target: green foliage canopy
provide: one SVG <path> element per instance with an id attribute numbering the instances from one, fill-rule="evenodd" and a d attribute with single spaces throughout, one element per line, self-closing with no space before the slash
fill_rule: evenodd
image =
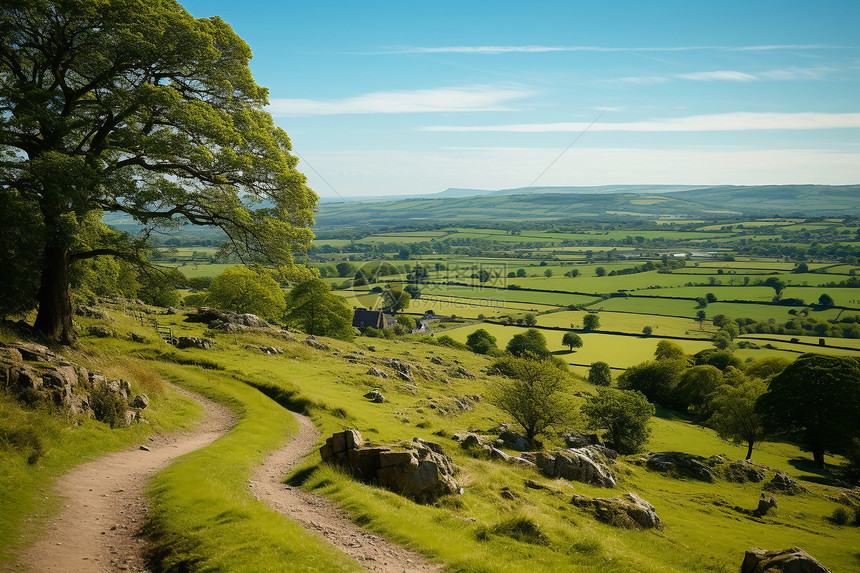
<path id="1" fill-rule="evenodd" d="M 710 402 L 710 407 L 712 414 L 709 422 L 722 438 L 739 443 L 747 444 L 748 448 L 745 460 L 751 459 L 754 444 L 766 438 L 763 416 L 754 409 L 758 399 L 768 388 L 761 380 L 753 379 L 745 382 L 736 387 L 729 385 L 723 385 L 717 388 Z"/>
<path id="2" fill-rule="evenodd" d="M 214 278 L 208 292 L 207 303 L 218 308 L 243 313 L 250 313 L 266 318 L 280 318 L 285 308 L 285 297 L 279 285 L 269 273 L 263 269 L 238 266 L 228 268 Z"/>
<path id="3" fill-rule="evenodd" d="M 551 354 L 547 346 L 547 341 L 544 335 L 538 329 L 529 329 L 524 332 L 514 335 L 508 343 L 506 347 L 507 351 L 516 357 L 524 357 L 528 356 L 539 357 L 547 357 Z"/>
<path id="4" fill-rule="evenodd" d="M 815 463 L 823 468 L 825 451 L 841 451 L 849 447 L 853 439 L 860 437 L 860 363 L 852 357 L 832 356 L 808 353 L 802 355 L 771 380 L 768 390 L 758 401 L 756 409 L 766 420 L 767 429 L 775 433 L 780 433 L 799 436 L 812 452 Z"/>
<path id="5" fill-rule="evenodd" d="M 343 340 L 352 340 L 354 333 L 352 322 L 353 311 L 342 298 L 332 294 L 329 285 L 321 279 L 313 278 L 297 284 L 289 293 L 286 300 L 287 310 L 285 314 L 285 319 L 288 324 L 312 335 L 326 336 Z"/>
<path id="6" fill-rule="evenodd" d="M 611 388 L 599 388 L 597 396 L 590 396 L 580 409 L 592 427 L 607 429 L 604 437 L 614 449 L 623 454 L 631 454 L 637 452 L 647 440 L 650 434 L 648 423 L 655 410 L 642 393 L 635 391 L 628 391 Z"/>
<path id="7" fill-rule="evenodd" d="M 36 215 L 33 238 L 42 255 L 33 261 L 39 275 L 37 331 L 66 343 L 73 339 L 68 270 L 74 262 L 98 256 L 127 255 L 114 244 L 79 250 L 74 243 L 86 214 L 98 210 L 126 213 L 147 228 L 188 224 L 219 226 L 229 239 L 225 249 L 247 260 L 265 260 L 277 265 L 292 265 L 292 254 L 308 247 L 316 197 L 297 170 L 289 139 L 264 109 L 268 92 L 255 83 L 249 70 L 250 48 L 219 17 L 195 19 L 174 0 L 101 0 L 28 0 L 5 3 L 0 10 L 0 177 L 0 196 Z"/>

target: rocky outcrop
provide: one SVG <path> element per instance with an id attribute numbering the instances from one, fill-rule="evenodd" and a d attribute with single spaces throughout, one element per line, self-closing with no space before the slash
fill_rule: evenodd
<path id="1" fill-rule="evenodd" d="M 69 361 L 42 345 L 26 342 L 18 342 L 5 346 L 0 345 L 0 389 L 22 403 L 30 405 L 47 404 L 60 409 L 70 416 L 81 416 L 107 422 L 114 426 L 132 423 L 137 417 L 136 409 L 146 408 L 149 403 L 148 396 L 140 395 L 130 399 L 130 385 L 125 380 L 110 380 L 101 374 L 90 372 L 85 368 Z"/>
<path id="2" fill-rule="evenodd" d="M 776 551 L 768 551 L 755 547 L 746 551 L 741 568 L 741 573 L 830 573 L 830 571 L 802 549 L 797 547 Z"/>
<path id="3" fill-rule="evenodd" d="M 600 440 L 597 434 L 586 434 L 576 431 L 572 431 L 561 434 L 561 438 L 565 441 L 565 445 L 569 448 L 577 448 L 586 447 L 592 445 L 600 445 Z"/>
<path id="4" fill-rule="evenodd" d="M 797 484 L 798 483 L 785 472 L 778 471 L 768 483 L 763 486 L 764 489 L 770 491 L 778 492 L 789 495 L 794 495 L 806 491 L 804 488 Z"/>
<path id="5" fill-rule="evenodd" d="M 80 306 L 75 309 L 75 314 L 82 317 L 95 319 L 108 320 L 112 320 L 108 312 L 87 306 Z"/>
<path id="6" fill-rule="evenodd" d="M 388 401 L 381 392 L 376 388 L 363 395 L 364 397 L 375 403 L 384 403 Z"/>
<path id="7" fill-rule="evenodd" d="M 386 372 L 379 369 L 375 367 L 370 367 L 366 373 L 366 374 L 384 379 L 390 377 Z"/>
<path id="8" fill-rule="evenodd" d="M 229 311 L 225 311 L 209 307 L 202 307 L 197 309 L 196 313 L 187 315 L 186 321 L 204 323 L 211 329 L 227 332 L 234 332 L 248 330 L 267 330 L 271 331 L 272 327 L 265 321 L 256 315 L 248 313 L 237 313 Z"/>
<path id="9" fill-rule="evenodd" d="M 325 351 L 330 349 L 328 345 L 318 340 L 313 336 L 308 336 L 303 342 L 307 345 L 311 347 L 316 349 Z"/>
<path id="10" fill-rule="evenodd" d="M 114 336 L 113 330 L 107 327 L 99 325 L 93 325 L 86 328 L 88 333 L 94 336 L 101 338 L 105 338 Z"/>
<path id="11" fill-rule="evenodd" d="M 268 355 L 280 355 L 285 353 L 283 347 L 275 346 L 264 346 L 246 345 L 245 348 L 258 351 Z"/>
<path id="12" fill-rule="evenodd" d="M 774 471 L 769 467 L 746 460 L 730 460 L 722 455 L 717 456 L 711 456 L 705 463 L 721 478 L 734 483 L 748 483 L 746 482 L 758 483 L 764 480 L 766 471 Z"/>
<path id="13" fill-rule="evenodd" d="M 645 459 L 645 463 L 648 468 L 655 471 L 665 472 L 671 477 L 686 478 L 690 478 L 711 483 L 714 481 L 714 474 L 710 468 L 705 464 L 705 458 L 691 454 L 680 452 L 659 452 L 650 454 Z"/>
<path id="14" fill-rule="evenodd" d="M 526 453 L 521 456 L 527 460 L 533 462 L 540 471 L 547 477 L 558 478 L 606 487 L 614 487 L 616 482 L 614 477 L 607 468 L 609 462 L 606 456 L 600 450 L 593 446 L 582 448 L 562 450 L 551 452 Z"/>
<path id="15" fill-rule="evenodd" d="M 776 508 L 778 507 L 777 500 L 772 496 L 767 496 L 763 493 L 762 493 L 758 502 L 758 507 L 751 513 L 756 517 L 763 517 L 768 513 L 770 509 Z"/>
<path id="16" fill-rule="evenodd" d="M 323 462 L 336 464 L 349 469 L 353 474 L 366 483 L 376 482 L 394 492 L 419 502 L 429 502 L 443 495 L 461 492 L 453 477 L 457 468 L 438 444 L 415 438 L 410 442 L 402 441 L 389 446 L 379 446 L 365 443 L 358 430 L 347 430 L 333 434 L 319 450 Z"/>
<path id="17" fill-rule="evenodd" d="M 203 338 L 182 336 L 174 339 L 174 344 L 176 348 L 181 349 L 191 348 L 202 349 L 210 349 L 212 346 L 212 341 Z"/>
<path id="18" fill-rule="evenodd" d="M 574 495 L 571 503 L 575 506 L 593 511 L 597 519 L 610 525 L 632 529 L 662 529 L 662 523 L 656 512 L 655 508 L 649 503 L 634 493 L 629 492 L 620 497 L 612 498 L 595 498 L 583 495 Z"/>
<path id="19" fill-rule="evenodd" d="M 506 447 L 519 451 L 527 451 L 531 449 L 531 445 L 526 438 L 508 429 L 504 429 L 500 434 L 496 441 L 499 446 Z"/>

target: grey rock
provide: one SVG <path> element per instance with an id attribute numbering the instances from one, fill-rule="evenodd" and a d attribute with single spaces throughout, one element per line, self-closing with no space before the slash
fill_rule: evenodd
<path id="1" fill-rule="evenodd" d="M 313 336 L 308 336 L 303 342 L 307 345 L 313 348 L 320 350 L 329 350 L 329 346 L 324 343 L 319 341 Z"/>
<path id="2" fill-rule="evenodd" d="M 143 409 L 148 408 L 150 401 L 149 397 L 145 394 L 139 394 L 141 395 L 136 395 L 130 404 L 131 407 L 139 409 Z"/>
<path id="3" fill-rule="evenodd" d="M 769 491 L 780 492 L 789 495 L 794 495 L 806 491 L 804 488 L 797 484 L 798 483 L 785 472 L 778 471 L 769 482 L 765 484 L 764 489 Z"/>
<path id="4" fill-rule="evenodd" d="M 633 529 L 662 529 L 662 523 L 653 506 L 635 493 L 629 492 L 620 497 L 612 498 L 595 498 L 583 495 L 574 495 L 571 503 L 578 507 L 593 510 L 597 519 L 611 525 Z"/>
<path id="5" fill-rule="evenodd" d="M 803 550 L 797 547 L 778 551 L 768 551 L 754 547 L 746 551 L 741 568 L 741 573 L 830 573 L 832 572 Z"/>
<path id="6" fill-rule="evenodd" d="M 453 478 L 456 468 L 439 445 L 416 438 L 411 442 L 401 442 L 390 447 L 375 447 L 365 443 L 356 429 L 333 434 L 319 450 L 323 462 L 337 464 L 348 468 L 364 481 L 378 483 L 394 492 L 421 502 L 434 500 L 440 496 L 457 492 L 461 489 Z"/>
<path id="7" fill-rule="evenodd" d="M 676 477 L 686 477 L 710 483 L 714 482 L 714 475 L 710 468 L 703 463 L 705 459 L 703 457 L 681 452 L 660 452 L 651 454 L 647 459 L 646 464 L 649 469 L 657 471 L 666 472 L 670 475 Z"/>
<path id="8" fill-rule="evenodd" d="M 193 348 L 200 349 L 210 349 L 212 345 L 212 341 L 203 338 L 182 336 L 175 339 L 175 346 L 179 349 Z"/>
<path id="9" fill-rule="evenodd" d="M 16 349 L 20 354 L 24 360 L 51 363 L 58 357 L 54 353 L 45 346 L 35 343 L 18 341 L 9 344 L 9 347 Z"/>
<path id="10" fill-rule="evenodd" d="M 766 515 L 771 508 L 777 508 L 777 500 L 773 496 L 767 497 L 763 492 L 759 500 L 757 508 L 753 511 L 753 515 L 758 517 L 762 517 Z"/>
<path id="11" fill-rule="evenodd" d="M 607 468 L 608 460 L 601 452 L 592 447 L 549 452 L 527 453 L 522 455 L 523 458 L 534 463 L 541 472 L 548 477 L 559 478 L 605 487 L 615 487 L 616 483 L 615 478 Z"/>
<path id="12" fill-rule="evenodd" d="M 375 367 L 370 367 L 366 373 L 366 374 L 384 379 L 389 377 L 387 373 Z"/>
<path id="13" fill-rule="evenodd" d="M 111 318 L 109 314 L 105 311 L 87 306 L 80 306 L 75 309 L 75 314 L 83 317 L 95 319 L 110 320 Z"/>
<path id="14" fill-rule="evenodd" d="M 92 335 L 97 337 L 104 338 L 115 336 L 113 330 L 107 327 L 98 325 L 93 325 L 88 327 L 87 326 L 87 331 Z"/>
<path id="15" fill-rule="evenodd" d="M 531 445 L 526 438 L 510 430 L 506 429 L 500 433 L 498 440 L 502 445 L 518 451 L 527 451 L 531 449 Z"/>
<path id="16" fill-rule="evenodd" d="M 383 403 L 388 402 L 384 396 L 378 389 L 374 389 L 363 396 L 375 403 Z"/>
<path id="17" fill-rule="evenodd" d="M 145 343 L 147 342 L 147 338 L 145 336 L 134 333 L 131 333 L 130 337 L 133 342 L 140 343 Z"/>

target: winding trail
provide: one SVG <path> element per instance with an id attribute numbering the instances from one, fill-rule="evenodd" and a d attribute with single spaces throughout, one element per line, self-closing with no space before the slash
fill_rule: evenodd
<path id="1" fill-rule="evenodd" d="M 144 558 L 145 540 L 138 534 L 147 514 L 145 491 L 151 477 L 166 467 L 176 458 L 208 445 L 226 433 L 237 421 L 231 410 L 201 396 L 173 386 L 176 391 L 201 403 L 205 409 L 206 419 L 193 430 L 154 435 L 144 444 L 148 451 L 142 447 L 109 454 L 76 467 L 55 481 L 54 492 L 65 499 L 60 513 L 49 521 L 46 533 L 33 545 L 19 555 L 17 570 L 40 572 L 81 572 L 148 571 Z"/>
<path id="2" fill-rule="evenodd" d="M 267 503 L 274 510 L 297 522 L 308 530 L 318 532 L 325 540 L 357 561 L 367 570 L 374 573 L 439 572 L 443 570 L 441 565 L 429 562 L 424 556 L 388 541 L 363 529 L 352 522 L 347 514 L 323 496 L 281 483 L 283 479 L 308 453 L 313 451 L 320 435 L 312 421 L 304 415 L 292 413 L 299 422 L 300 430 L 286 445 L 270 454 L 262 465 L 256 468 L 252 477 L 253 490 L 256 498 Z"/>

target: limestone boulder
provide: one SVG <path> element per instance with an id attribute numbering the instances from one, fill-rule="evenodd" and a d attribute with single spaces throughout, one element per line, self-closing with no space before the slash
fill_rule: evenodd
<path id="1" fill-rule="evenodd" d="M 647 458 L 645 463 L 648 468 L 655 471 L 666 472 L 670 477 L 686 478 L 690 478 L 711 483 L 714 481 L 714 472 L 704 463 L 705 458 L 691 454 L 680 452 L 660 452 L 650 454 Z"/>
<path id="2" fill-rule="evenodd" d="M 662 529 L 662 523 L 654 508 L 651 504 L 634 493 L 628 492 L 622 496 L 613 498 L 596 498 L 583 495 L 574 495 L 571 503 L 575 506 L 593 511 L 597 519 L 607 524 L 630 529 Z"/>
<path id="3" fill-rule="evenodd" d="M 501 446 L 520 451 L 527 451 L 531 449 L 531 445 L 525 437 L 508 429 L 504 429 L 500 434 L 496 442 Z"/>
<path id="4" fill-rule="evenodd" d="M 340 465 L 349 469 L 364 482 L 375 482 L 396 493 L 420 502 L 432 501 L 443 495 L 457 493 L 460 489 L 453 477 L 457 470 L 450 458 L 446 455 L 440 445 L 416 438 L 409 442 L 398 442 L 390 446 L 367 445 L 357 430 L 347 430 L 332 435 L 320 449 L 320 454 L 324 462 Z"/>
<path id="5" fill-rule="evenodd" d="M 741 573 L 830 573 L 830 570 L 825 567 L 802 549 L 797 547 L 776 551 L 768 551 L 754 547 L 746 551 L 741 567 Z"/>
<path id="6" fill-rule="evenodd" d="M 384 403 L 388 401 L 384 396 L 379 390 L 375 388 L 369 392 L 363 395 L 364 397 L 375 403 Z"/>
<path id="7" fill-rule="evenodd" d="M 204 338 L 182 336 L 176 338 L 174 345 L 179 349 L 195 348 L 196 349 L 210 349 L 212 346 L 212 341 Z"/>
<path id="8" fill-rule="evenodd" d="M 768 491 L 779 492 L 789 495 L 795 495 L 807 491 L 802 487 L 792 478 L 785 472 L 778 471 L 769 482 L 764 485 L 763 488 Z"/>
<path id="9" fill-rule="evenodd" d="M 50 350 L 46 346 L 30 342 L 25 342 L 20 341 L 9 344 L 9 347 L 17 350 L 24 360 L 37 362 L 50 363 L 57 359 L 57 355 Z"/>
<path id="10" fill-rule="evenodd" d="M 754 516 L 758 517 L 762 517 L 766 515 L 771 509 L 779 507 L 777 501 L 773 496 L 767 496 L 763 493 L 762 493 L 758 502 L 757 508 L 752 512 Z"/>
<path id="11" fill-rule="evenodd" d="M 598 450 L 592 446 L 582 448 L 523 454 L 523 458 L 533 463 L 546 477 L 559 478 L 605 487 L 615 487 L 616 483 L 615 479 L 608 468 L 609 460 Z"/>
<path id="12" fill-rule="evenodd" d="M 96 319 L 107 320 L 111 319 L 110 315 L 106 311 L 94 308 L 87 306 L 80 306 L 75 309 L 75 314 L 82 317 Z"/>
<path id="13" fill-rule="evenodd" d="M 88 333 L 94 336 L 101 338 L 105 338 L 114 336 L 113 330 L 107 327 L 99 325 L 93 325 L 86 328 Z"/>

